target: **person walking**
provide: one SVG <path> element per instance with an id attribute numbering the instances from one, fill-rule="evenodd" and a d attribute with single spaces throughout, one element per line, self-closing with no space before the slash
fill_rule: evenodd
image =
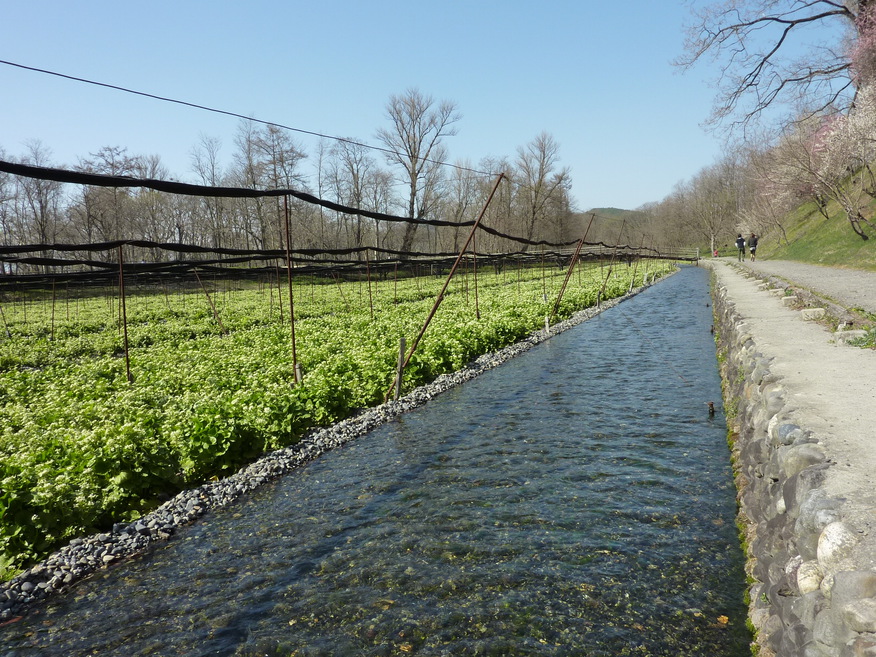
<path id="1" fill-rule="evenodd" d="M 750 261 L 755 261 L 757 244 L 758 244 L 758 237 L 753 232 L 748 240 L 748 244 L 750 252 Z"/>
<path id="2" fill-rule="evenodd" d="M 738 250 L 738 261 L 745 261 L 745 241 L 740 232 L 737 238 L 735 243 Z"/>

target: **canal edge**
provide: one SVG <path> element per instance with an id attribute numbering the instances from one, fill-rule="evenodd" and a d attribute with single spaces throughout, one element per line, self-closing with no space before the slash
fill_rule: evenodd
<path id="1" fill-rule="evenodd" d="M 801 655 L 809 657 L 876 654 L 876 572 L 863 551 L 855 551 L 863 533 L 844 519 L 844 498 L 830 496 L 824 487 L 831 464 L 813 430 L 801 424 L 788 400 L 788 392 L 780 377 L 772 371 L 773 360 L 759 350 L 759 336 L 753 335 L 745 317 L 740 314 L 723 276 L 738 276 L 727 268 L 718 275 L 715 269 L 723 264 L 712 265 L 711 282 L 716 349 L 737 495 L 739 539 L 746 554 L 748 624 L 754 635 L 751 652 L 762 657 Z"/>

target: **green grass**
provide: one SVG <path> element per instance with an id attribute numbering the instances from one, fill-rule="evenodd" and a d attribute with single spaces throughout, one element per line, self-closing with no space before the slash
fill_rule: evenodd
<path id="1" fill-rule="evenodd" d="M 765 259 L 784 259 L 836 267 L 844 267 L 876 271 L 876 234 L 866 241 L 853 232 L 846 215 L 832 200 L 827 207 L 830 218 L 826 219 L 817 209 L 813 202 L 804 204 L 788 215 L 784 223 L 789 243 L 780 242 L 778 232 L 766 236 L 759 243 L 758 256 Z"/>

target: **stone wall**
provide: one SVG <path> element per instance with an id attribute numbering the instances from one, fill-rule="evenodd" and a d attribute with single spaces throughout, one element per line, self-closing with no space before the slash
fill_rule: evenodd
<path id="1" fill-rule="evenodd" d="M 762 657 L 774 655 L 815 657 L 876 656 L 876 570 L 866 550 L 859 549 L 862 535 L 847 510 L 849 501 L 840 497 L 832 498 L 827 485 L 833 467 L 822 439 L 798 424 L 786 406 L 787 392 L 778 376 L 770 371 L 770 360 L 759 351 L 757 343 L 721 285 L 714 286 L 713 295 L 719 359 L 724 385 L 724 403 L 733 440 L 733 452 L 740 511 L 740 524 L 747 550 L 750 599 L 749 618 L 756 632 L 756 649 Z"/>

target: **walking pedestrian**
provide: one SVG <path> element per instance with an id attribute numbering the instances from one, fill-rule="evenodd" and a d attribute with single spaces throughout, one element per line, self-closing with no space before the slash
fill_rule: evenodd
<path id="1" fill-rule="evenodd" d="M 758 237 L 753 232 L 748 240 L 748 244 L 750 252 L 750 260 L 755 262 L 756 250 L 758 242 Z"/>
<path id="2" fill-rule="evenodd" d="M 745 240 L 740 233 L 737 238 L 735 243 L 738 250 L 738 261 L 745 261 Z"/>

